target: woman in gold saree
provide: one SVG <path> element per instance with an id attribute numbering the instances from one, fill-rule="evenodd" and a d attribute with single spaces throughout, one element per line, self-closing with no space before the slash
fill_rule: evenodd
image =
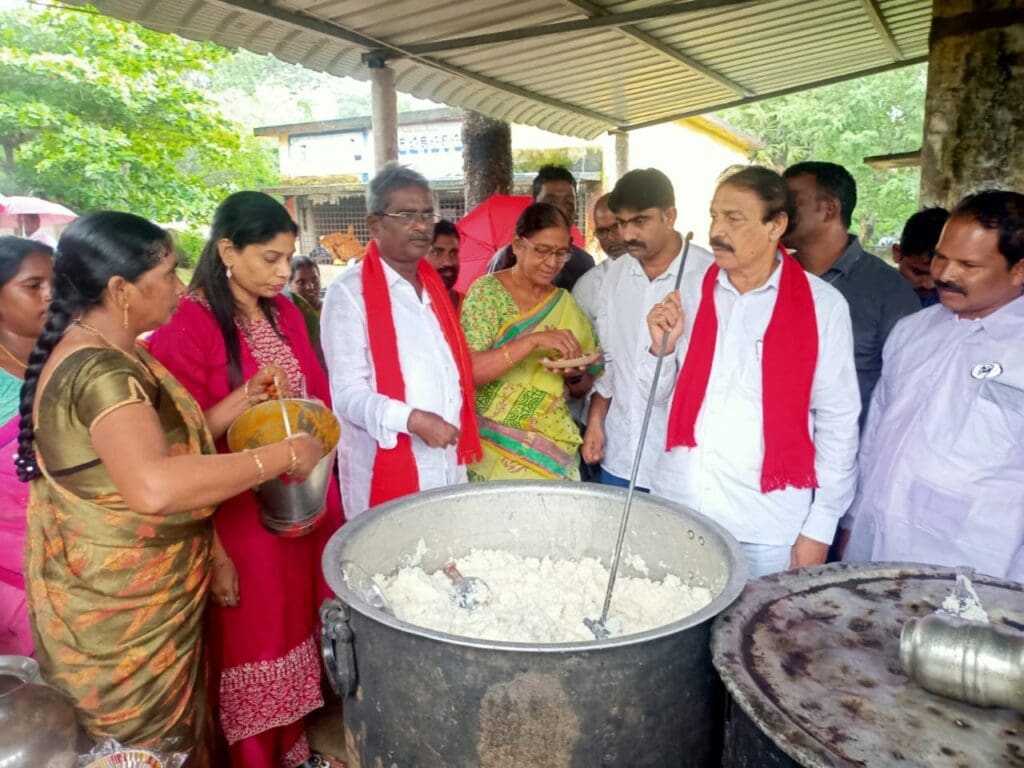
<path id="1" fill-rule="evenodd" d="M 26 584 L 33 638 L 43 677 L 72 701 L 85 732 L 96 741 L 112 737 L 124 744 L 190 754 L 190 766 L 207 766 L 205 692 L 201 632 L 210 576 L 213 505 L 279 473 L 307 474 L 320 458 L 320 445 L 307 434 L 245 454 L 215 456 L 203 412 L 179 384 L 135 340 L 141 334 L 168 321 L 185 287 L 176 275 L 177 257 L 166 233 L 151 222 L 130 214 L 106 211 L 79 218 L 62 235 L 54 265 L 54 286 L 46 323 L 28 362 L 22 396 L 17 468 L 22 481 L 31 481 L 26 556 Z M 253 379 L 231 399 L 207 414 L 210 423 L 229 418 L 238 405 L 267 398 L 267 381 Z"/>
<path id="2" fill-rule="evenodd" d="M 579 447 L 582 439 L 567 407 L 567 397 L 584 397 L 601 365 L 552 371 L 540 364 L 544 358 L 576 359 L 597 349 L 597 341 L 591 323 L 568 292 L 551 284 L 571 254 L 570 224 L 558 207 L 538 202 L 525 209 L 517 222 L 512 248 L 517 260 L 512 267 L 478 279 L 469 289 L 462 306 L 461 321 L 472 355 L 483 460 L 467 468 L 470 481 L 510 479 L 579 479 Z"/>

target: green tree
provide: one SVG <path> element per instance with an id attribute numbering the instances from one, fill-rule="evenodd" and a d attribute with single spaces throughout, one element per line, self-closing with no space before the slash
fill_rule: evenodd
<path id="1" fill-rule="evenodd" d="M 372 114 L 370 82 L 347 77 L 339 77 L 281 61 L 272 55 L 259 55 L 239 49 L 216 67 L 212 78 L 211 89 L 226 106 L 244 122 L 253 125 L 278 125 L 299 122 L 366 116 Z M 396 97 L 399 112 L 435 108 L 442 105 L 401 93 Z"/>
<path id="2" fill-rule="evenodd" d="M 883 236 L 898 235 L 905 220 L 918 209 L 919 169 L 875 170 L 864 164 L 863 159 L 868 156 L 917 150 L 922 142 L 926 77 L 925 65 L 918 65 L 719 112 L 722 119 L 759 139 L 765 145 L 752 159 L 781 168 L 803 160 L 823 160 L 841 164 L 851 172 L 857 182 L 859 202 L 854 213 L 853 229 L 864 237 L 866 243 L 875 243 Z"/>
<path id="3" fill-rule="evenodd" d="M 194 43 L 100 15 L 90 8 L 80 9 L 13 9 L 0 14 L 0 143 L 4 147 L 0 180 L 5 192 L 45 195 L 82 211 L 103 207 L 120 208 L 162 221 L 207 221 L 218 200 L 235 189 L 270 184 L 276 177 L 273 149 L 263 146 L 221 113 L 207 92 L 214 67 L 230 57 L 230 52 L 212 44 Z"/>

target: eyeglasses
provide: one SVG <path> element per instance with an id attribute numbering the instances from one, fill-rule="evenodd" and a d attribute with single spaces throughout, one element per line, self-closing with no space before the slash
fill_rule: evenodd
<path id="1" fill-rule="evenodd" d="M 570 248 L 556 248 L 546 245 L 537 245 L 533 243 L 525 237 L 520 237 L 520 239 L 527 243 L 538 255 L 545 259 L 552 256 L 566 264 L 570 259 L 572 252 Z"/>
<path id="2" fill-rule="evenodd" d="M 383 216 L 397 219 L 407 226 L 417 223 L 431 223 L 436 224 L 444 217 L 432 211 L 400 211 L 395 213 L 387 212 L 377 212 L 376 216 Z"/>

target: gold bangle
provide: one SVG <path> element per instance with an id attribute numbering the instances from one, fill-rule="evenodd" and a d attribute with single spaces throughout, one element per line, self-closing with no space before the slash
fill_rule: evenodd
<path id="1" fill-rule="evenodd" d="M 509 366 L 513 367 L 515 364 L 507 347 L 502 347 L 502 352 L 505 359 Z"/>
<path id="2" fill-rule="evenodd" d="M 258 480 L 256 484 L 257 486 L 262 484 L 265 479 L 265 469 L 263 463 L 254 449 L 246 452 L 248 452 L 253 459 L 258 469 Z"/>
<path id="3" fill-rule="evenodd" d="M 287 472 L 289 475 L 293 475 L 298 465 L 298 458 L 293 443 L 289 439 L 288 446 L 290 454 L 290 461 Z"/>

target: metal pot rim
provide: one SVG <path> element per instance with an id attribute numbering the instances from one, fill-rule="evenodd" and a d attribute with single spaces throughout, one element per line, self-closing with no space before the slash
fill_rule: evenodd
<path id="1" fill-rule="evenodd" d="M 895 582 L 914 580 L 948 581 L 948 588 L 952 590 L 956 574 L 953 568 L 923 563 L 878 561 L 874 562 L 840 562 L 774 573 L 751 582 L 741 597 L 719 615 L 713 625 L 710 644 L 713 664 L 729 695 L 764 737 L 789 757 L 805 766 L 846 766 L 852 763 L 838 761 L 836 753 L 806 733 L 791 716 L 789 709 L 769 694 L 764 679 L 747 665 L 744 647 L 752 636 L 749 623 L 768 614 L 767 609 L 798 594 L 815 593 L 847 584 L 887 580 Z M 984 574 L 976 574 L 971 578 L 975 585 L 988 585 L 1024 593 L 1024 585 Z M 899 639 L 894 644 L 898 656 Z"/>
<path id="2" fill-rule="evenodd" d="M 340 550 L 345 541 L 367 526 L 373 525 L 376 517 L 407 505 L 411 497 L 405 497 L 380 505 L 348 522 L 331 537 L 322 554 L 322 567 L 325 578 L 337 597 L 354 611 L 371 620 L 401 632 L 450 644 L 479 649 L 529 653 L 552 653 L 585 652 L 631 646 L 665 638 L 710 621 L 734 602 L 745 586 L 747 573 L 746 561 L 738 541 L 723 527 L 709 518 L 673 501 L 652 495 L 662 507 L 697 521 L 720 539 L 726 551 L 729 564 L 729 575 L 724 585 L 710 603 L 696 612 L 674 622 L 643 632 L 601 640 L 544 644 L 487 640 L 445 633 L 401 620 L 371 606 L 349 588 L 340 574 Z M 464 496 L 530 490 L 548 491 L 571 488 L 574 494 L 586 493 L 597 496 L 618 496 L 625 500 L 626 492 L 622 489 L 583 483 L 550 481 L 497 481 L 445 487 L 421 492 L 416 496 L 425 501 L 452 495 Z M 609 541 L 609 554 L 614 542 Z"/>

